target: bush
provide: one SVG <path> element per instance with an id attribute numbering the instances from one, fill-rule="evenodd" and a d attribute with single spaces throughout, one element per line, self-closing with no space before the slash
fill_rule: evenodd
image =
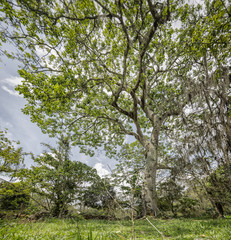
<path id="1" fill-rule="evenodd" d="M 179 200 L 179 206 L 178 210 L 182 215 L 186 217 L 195 216 L 196 214 L 196 207 L 199 203 L 198 200 L 187 197 L 184 197 Z"/>
<path id="2" fill-rule="evenodd" d="M 11 183 L 5 182 L 0 185 L 0 206 L 1 210 L 14 210 L 25 209 L 29 204 L 30 197 L 28 189 L 27 191 L 24 186 L 20 183 Z"/>
<path id="3" fill-rule="evenodd" d="M 89 208 L 81 212 L 81 216 L 85 217 L 83 218 L 86 219 L 111 219 L 112 217 L 110 216 L 106 210 L 102 209 Z"/>

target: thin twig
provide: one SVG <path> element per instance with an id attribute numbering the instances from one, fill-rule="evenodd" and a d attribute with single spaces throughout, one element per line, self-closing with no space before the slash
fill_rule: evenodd
<path id="1" fill-rule="evenodd" d="M 150 226 L 153 226 L 157 232 L 161 235 L 162 239 L 166 240 L 165 239 L 165 237 L 162 232 L 159 231 L 156 226 L 154 226 L 152 222 L 146 217 L 145 219 L 152 225 Z"/>

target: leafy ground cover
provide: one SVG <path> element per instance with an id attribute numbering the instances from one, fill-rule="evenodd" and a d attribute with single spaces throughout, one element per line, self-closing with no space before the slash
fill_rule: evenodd
<path id="1" fill-rule="evenodd" d="M 0 225 L 0 239 L 17 240 L 58 240 L 62 239 L 91 240 L 123 240 L 134 239 L 132 224 L 131 221 L 116 221 L 94 220 L 81 220 L 77 221 L 72 219 L 65 220 L 57 219 L 46 219 L 48 220 L 34 222 L 23 220 L 15 220 L 13 221 L 1 220 Z M 226 240 L 231 239 L 231 218 L 223 219 L 211 219 L 207 220 L 189 219 L 180 219 L 162 220 L 149 218 L 150 222 L 146 219 L 136 220 L 134 224 L 135 239 L 169 239 L 208 240 L 219 239 Z"/>

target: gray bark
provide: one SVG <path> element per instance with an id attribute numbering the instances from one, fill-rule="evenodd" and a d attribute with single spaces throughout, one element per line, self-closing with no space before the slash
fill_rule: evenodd
<path id="1" fill-rule="evenodd" d="M 157 162 L 157 154 L 156 150 L 154 146 L 150 146 L 148 151 L 147 152 L 146 165 L 144 171 L 144 184 L 143 195 L 145 200 L 146 210 L 146 214 L 149 215 L 157 216 L 158 212 L 157 202 L 156 185 Z"/>
<path id="2" fill-rule="evenodd" d="M 144 171 L 144 184 L 143 195 L 145 200 L 146 206 L 146 214 L 148 215 L 152 215 L 156 217 L 158 214 L 157 198 L 156 187 L 156 178 L 158 166 L 158 149 L 159 133 L 161 124 L 160 122 L 156 123 L 156 127 L 154 127 L 152 133 L 151 140 L 146 146 L 146 165 Z"/>
<path id="3" fill-rule="evenodd" d="M 140 141 L 143 146 L 146 150 L 146 165 L 144 169 L 143 176 L 143 186 L 142 193 L 144 201 L 145 209 L 144 210 L 145 215 L 151 215 L 156 217 L 158 214 L 157 198 L 156 187 L 156 179 L 158 167 L 158 151 L 159 135 L 162 123 L 163 123 L 164 119 L 165 118 L 159 118 L 150 110 L 145 108 L 145 112 L 148 118 L 152 121 L 153 125 L 153 128 L 150 141 L 141 136 Z"/>

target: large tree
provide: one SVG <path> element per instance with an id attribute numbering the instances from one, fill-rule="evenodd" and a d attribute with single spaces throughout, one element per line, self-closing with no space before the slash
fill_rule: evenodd
<path id="1" fill-rule="evenodd" d="M 20 0 L 16 1 L 3 0 L 1 11 L 2 28 L 1 36 L 4 41 L 12 41 L 18 48 L 20 52 L 14 55 L 6 52 L 10 57 L 16 57 L 24 64 L 19 73 L 24 79 L 22 85 L 18 87 L 19 92 L 27 99 L 28 103 L 24 110 L 25 114 L 30 114 L 32 121 L 36 122 L 44 131 L 52 134 L 66 130 L 72 133 L 72 140 L 86 152 L 92 153 L 88 146 L 96 148 L 103 145 L 106 151 L 115 153 L 115 146 L 123 144 L 127 135 L 134 137 L 143 146 L 146 159 L 144 174 L 145 179 L 143 192 L 148 212 L 157 215 L 156 176 L 158 165 L 158 150 L 160 133 L 167 126 L 166 122 L 172 116 L 179 115 L 184 107 L 196 94 L 193 83 L 194 79 L 190 73 L 192 66 L 189 55 L 181 47 L 182 43 L 188 43 L 187 39 L 178 38 L 178 31 L 174 25 L 179 15 L 184 22 L 188 16 L 188 12 L 199 10 L 186 4 L 181 6 L 181 1 L 153 1 L 149 0 L 131 1 L 82 0 L 78 1 Z"/>

